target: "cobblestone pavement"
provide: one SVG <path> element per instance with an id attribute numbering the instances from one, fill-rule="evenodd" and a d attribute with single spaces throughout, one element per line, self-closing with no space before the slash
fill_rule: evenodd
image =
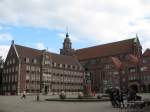
<path id="1" fill-rule="evenodd" d="M 54 97 L 58 97 L 56 96 L 41 96 L 40 94 L 40 100 L 38 103 L 36 100 L 36 96 L 27 96 L 27 98 L 25 99 L 21 99 L 20 96 L 0 96 L 0 112 L 116 112 L 116 109 L 112 108 L 110 104 L 110 102 L 58 102 L 44 101 L 45 98 Z"/>
<path id="2" fill-rule="evenodd" d="M 110 102 L 60 102 L 50 101 L 46 101 L 43 99 L 50 98 L 54 98 L 58 97 L 58 95 L 52 96 L 44 96 L 40 95 L 40 100 L 38 103 L 36 100 L 36 96 L 27 96 L 27 98 L 25 99 L 21 99 L 20 96 L 0 96 L 0 112 L 118 112 L 118 109 L 112 108 L 112 105 L 111 107 Z M 150 94 L 139 94 L 142 95 L 142 98 L 150 98 Z M 74 97 L 76 96 L 72 96 L 70 97 Z"/>

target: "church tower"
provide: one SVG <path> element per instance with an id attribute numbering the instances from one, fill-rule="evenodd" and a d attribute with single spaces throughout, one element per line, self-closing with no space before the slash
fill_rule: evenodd
<path id="1" fill-rule="evenodd" d="M 66 36 L 63 43 L 63 47 L 64 48 L 60 49 L 60 54 L 63 55 L 68 55 L 72 56 L 74 52 L 74 49 L 72 49 L 72 44 L 70 39 L 69 36 L 68 32 L 67 31 Z"/>

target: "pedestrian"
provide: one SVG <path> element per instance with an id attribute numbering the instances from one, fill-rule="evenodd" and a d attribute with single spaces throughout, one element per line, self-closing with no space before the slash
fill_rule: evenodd
<path id="1" fill-rule="evenodd" d="M 123 95 L 123 91 L 120 90 L 119 93 L 119 107 L 123 106 L 124 108 L 124 102 Z"/>
<path id="2" fill-rule="evenodd" d="M 24 91 L 21 98 L 22 100 L 24 98 L 25 100 L 26 96 L 26 91 Z"/>
<path id="3" fill-rule="evenodd" d="M 115 107 L 115 102 L 114 99 L 115 101 L 114 96 L 114 91 L 112 89 L 110 92 L 110 100 L 113 107 Z"/>
<path id="4" fill-rule="evenodd" d="M 130 88 L 128 94 L 128 99 L 127 97 L 128 101 L 130 101 L 136 100 L 136 91 L 134 91 L 134 90 Z"/>
<path id="5" fill-rule="evenodd" d="M 96 94 L 94 90 L 93 92 L 93 96 L 97 95 Z"/>
<path id="6" fill-rule="evenodd" d="M 115 107 L 118 108 L 119 106 L 119 90 L 116 89 L 114 93 L 114 99 Z"/>
<path id="7" fill-rule="evenodd" d="M 117 91 L 114 89 L 113 88 L 110 92 L 110 97 L 111 103 L 114 108 L 118 107 L 118 100 Z"/>

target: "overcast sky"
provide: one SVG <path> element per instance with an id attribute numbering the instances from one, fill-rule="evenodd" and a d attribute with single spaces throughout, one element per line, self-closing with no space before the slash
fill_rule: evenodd
<path id="1" fill-rule="evenodd" d="M 64 34 L 66 33 L 66 27 L 68 27 L 69 34 L 75 49 L 87 47 L 116 41 L 121 40 L 132 38 L 137 34 L 144 50 L 149 47 L 150 49 L 150 0 L 0 0 L 0 54 L 5 58 L 11 43 L 11 40 L 15 40 L 16 44 L 32 47 L 40 49 L 44 49 L 48 48 L 49 51 L 55 52 L 59 53 L 59 49 L 62 47 L 62 43 L 64 38 Z"/>

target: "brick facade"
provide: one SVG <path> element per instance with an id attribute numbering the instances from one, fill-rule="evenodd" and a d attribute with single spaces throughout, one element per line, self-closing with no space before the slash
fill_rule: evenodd
<path id="1" fill-rule="evenodd" d="M 63 43 L 63 47 L 60 51 L 60 54 L 52 53 L 45 50 L 39 50 L 17 45 L 13 43 L 12 44 L 5 62 L 2 77 L 2 92 L 5 94 L 9 93 L 13 94 L 17 94 L 23 92 L 24 90 L 30 93 L 42 92 L 47 94 L 51 92 L 56 93 L 62 91 L 73 92 L 83 91 L 85 71 L 86 72 L 90 73 L 91 83 L 91 87 L 92 91 L 99 92 L 104 92 L 109 88 L 120 88 L 126 91 L 130 87 L 137 91 L 146 92 L 150 92 L 150 51 L 148 48 L 142 55 L 142 49 L 141 45 L 137 36 L 134 38 L 120 41 L 102 45 L 95 46 L 76 50 L 72 49 L 72 44 L 67 33 Z"/>
<path id="2" fill-rule="evenodd" d="M 49 52 L 45 50 L 39 50 L 14 44 L 14 41 L 11 46 L 5 62 L 2 77 L 2 94 L 19 94 L 25 91 L 28 93 L 34 93 L 41 92 L 46 94 L 55 92 L 59 92 L 63 91 L 68 92 L 78 92 L 83 90 L 83 84 L 84 72 L 82 67 L 78 61 L 78 60 L 71 56 L 66 56 L 53 53 Z"/>

